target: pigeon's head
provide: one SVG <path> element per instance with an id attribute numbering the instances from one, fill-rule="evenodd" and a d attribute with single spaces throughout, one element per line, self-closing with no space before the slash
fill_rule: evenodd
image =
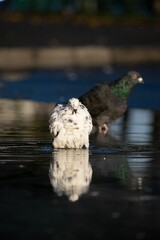
<path id="1" fill-rule="evenodd" d="M 128 77 L 130 81 L 132 81 L 133 84 L 142 83 L 144 83 L 144 81 L 140 74 L 138 72 L 134 71 L 131 71 L 127 73 L 127 77 Z"/>
<path id="2" fill-rule="evenodd" d="M 79 109 L 79 103 L 80 105 L 79 99 L 75 98 L 71 98 L 68 103 L 69 107 L 72 111 L 72 114 L 77 113 L 78 107 Z"/>
<path id="3" fill-rule="evenodd" d="M 143 83 L 144 82 L 143 79 L 139 73 L 135 71 L 131 71 L 129 72 L 120 79 L 118 81 L 114 81 L 116 82 L 112 85 L 112 92 L 119 97 L 123 99 L 127 99 L 128 98 L 131 91 L 134 86 L 139 83 Z"/>

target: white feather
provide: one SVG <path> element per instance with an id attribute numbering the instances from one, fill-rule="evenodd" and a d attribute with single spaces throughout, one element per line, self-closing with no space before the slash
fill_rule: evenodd
<path id="1" fill-rule="evenodd" d="M 69 100 L 68 104 L 65 105 L 59 104 L 55 107 L 49 121 L 50 125 L 49 124 L 50 131 L 53 137 L 53 146 L 56 148 L 82 148 L 83 146 L 87 148 L 89 147 L 89 134 L 91 133 L 92 127 L 92 120 L 90 115 L 86 107 L 75 98 L 73 98 Z"/>

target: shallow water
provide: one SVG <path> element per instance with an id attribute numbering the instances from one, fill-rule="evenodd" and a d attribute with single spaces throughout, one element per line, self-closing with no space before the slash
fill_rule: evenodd
<path id="1" fill-rule="evenodd" d="M 1 114 L 0 123 L 1 127 L 0 134 L 0 208 L 0 227 L 1 239 L 26 239 L 30 238 L 39 239 L 153 239 L 159 239 L 160 213 L 160 163 L 159 159 L 160 153 L 160 112 L 144 109 L 130 109 L 125 116 L 112 125 L 108 135 L 98 134 L 92 134 L 90 140 L 90 150 L 52 150 L 51 139 L 48 128 L 48 120 L 52 108 L 50 104 L 26 101 L 0 100 L 0 110 Z"/>

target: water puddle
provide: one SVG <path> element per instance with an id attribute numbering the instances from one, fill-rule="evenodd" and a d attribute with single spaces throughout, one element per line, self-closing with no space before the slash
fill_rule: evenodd
<path id="1" fill-rule="evenodd" d="M 62 239 L 66 233 L 69 239 L 79 239 L 90 234 L 94 238 L 101 233 L 102 239 L 106 239 L 108 232 L 112 235 L 114 240 L 122 232 L 119 226 L 124 224 L 129 230 L 126 234 L 127 240 L 134 234 L 134 239 L 150 239 L 152 231 L 157 231 L 159 225 L 160 175 L 160 163 L 159 159 L 160 153 L 159 124 L 160 116 L 160 112 L 141 109 L 135 109 L 129 110 L 126 116 L 120 119 L 114 124 L 110 126 L 110 131 L 108 135 L 100 134 L 92 134 L 90 140 L 90 146 L 89 150 L 83 149 L 71 150 L 54 150 L 52 147 L 52 141 L 48 127 L 48 120 L 51 113 L 52 105 L 48 104 L 29 101 L 0 100 L 0 110 L 1 114 L 0 123 L 1 127 L 0 134 L 0 201 L 2 214 L 0 218 L 2 223 L 0 229 L 4 235 L 9 237 L 18 235 L 20 239 L 26 239 L 32 235 L 36 237 L 49 239 L 49 236 L 54 236 L 54 239 Z M 150 217 L 156 219 L 155 225 L 150 221 Z M 24 234 L 25 225 L 27 228 L 27 235 Z M 75 237 L 77 230 L 81 236 Z M 111 230 L 113 226 L 117 232 Z"/>

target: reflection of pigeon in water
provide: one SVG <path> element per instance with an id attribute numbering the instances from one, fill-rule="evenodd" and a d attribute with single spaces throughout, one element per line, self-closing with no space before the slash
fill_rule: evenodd
<path id="1" fill-rule="evenodd" d="M 70 201 L 77 201 L 81 195 L 87 192 L 88 191 L 92 176 L 92 170 L 91 166 L 89 162 L 89 153 L 88 149 L 59 149 L 54 152 L 53 153 L 53 160 L 50 165 L 49 175 L 51 184 L 53 187 L 58 196 L 66 195 Z"/>
<path id="2" fill-rule="evenodd" d="M 49 128 L 51 133 L 53 137 L 53 146 L 56 148 L 81 148 L 83 147 L 88 148 L 89 146 L 89 135 L 92 129 L 92 120 L 90 115 L 86 107 L 75 98 L 73 98 L 69 100 L 69 101 L 66 105 L 58 104 L 54 109 L 49 122 L 50 124 Z"/>
<path id="3" fill-rule="evenodd" d="M 143 80 L 139 73 L 134 71 L 130 71 L 132 72 L 129 72 L 124 76 L 122 78 L 112 82 L 100 84 L 96 86 L 88 92 L 83 95 L 79 98 L 82 103 L 86 106 L 92 117 L 93 123 L 95 126 L 99 128 L 99 132 L 101 132 L 103 128 L 105 133 L 109 132 L 108 131 L 108 124 L 111 123 L 122 115 L 127 109 L 127 102 L 133 86 L 137 84 L 138 83 L 143 83 Z"/>

